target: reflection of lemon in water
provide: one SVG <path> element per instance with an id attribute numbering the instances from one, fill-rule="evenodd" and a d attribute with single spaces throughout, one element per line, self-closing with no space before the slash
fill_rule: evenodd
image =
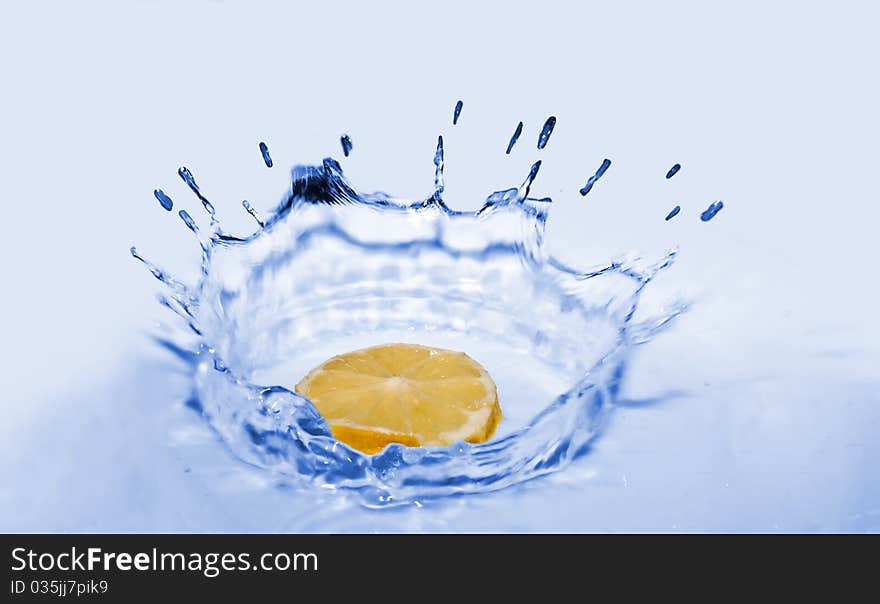
<path id="1" fill-rule="evenodd" d="M 392 442 L 413 446 L 441 446 L 463 440 L 477 443 L 489 440 L 502 417 L 495 384 L 485 369 L 464 353 L 410 344 L 386 344 L 352 352 L 331 358 L 304 377 L 295 388 L 296 392 L 310 399 L 327 421 L 335 438 L 368 454 L 376 453 Z"/>

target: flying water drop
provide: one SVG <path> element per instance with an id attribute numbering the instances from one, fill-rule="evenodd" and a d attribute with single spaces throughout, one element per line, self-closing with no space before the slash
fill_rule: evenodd
<path id="1" fill-rule="evenodd" d="M 344 156 L 348 157 L 351 151 L 353 146 L 352 142 L 350 138 L 347 134 L 343 134 L 340 139 L 341 144 Z"/>
<path id="2" fill-rule="evenodd" d="M 544 149 L 552 133 L 556 123 L 556 116 L 550 116 L 546 121 L 543 127 L 539 136 L 538 141 L 537 147 L 539 150 Z"/>
<path id="3" fill-rule="evenodd" d="M 600 179 L 611 165 L 611 160 L 605 158 L 602 163 L 594 175 L 590 177 L 585 185 L 579 191 L 582 196 L 585 196 L 589 193 L 596 181 Z"/>
<path id="4" fill-rule="evenodd" d="M 273 167 L 273 162 L 269 153 L 269 150 L 265 142 L 260 142 L 259 147 L 262 157 L 267 167 Z"/>
<path id="5" fill-rule="evenodd" d="M 673 218 L 678 215 L 681 209 L 679 205 L 676 205 L 667 215 L 665 219 L 667 221 L 671 220 Z"/>
<path id="6" fill-rule="evenodd" d="M 188 228 L 195 233 L 198 234 L 198 230 L 197 226 L 192 218 L 189 213 L 184 210 L 180 210 L 178 214 Z"/>
<path id="7" fill-rule="evenodd" d="M 524 122 L 520 121 L 513 134 L 509 141 L 506 151 L 506 154 L 509 155 L 512 149 L 518 140 L 522 132 L 523 128 L 523 123 Z"/>
<path id="8" fill-rule="evenodd" d="M 453 118 L 453 125 L 457 124 L 461 111 L 463 107 L 463 101 L 458 100 L 455 106 Z"/>
<path id="9" fill-rule="evenodd" d="M 173 203 L 172 199 L 168 196 L 160 189 L 154 190 L 154 195 L 161 205 L 166 211 L 171 211 L 173 208 Z"/>
<path id="10" fill-rule="evenodd" d="M 724 207 L 723 201 L 718 201 L 712 202 L 706 210 L 702 212 L 700 217 L 703 222 L 707 222 L 713 219 L 718 212 Z"/>
<path id="11" fill-rule="evenodd" d="M 669 169 L 666 175 L 666 179 L 670 179 L 671 178 L 680 170 L 681 166 L 680 164 L 676 163 Z"/>

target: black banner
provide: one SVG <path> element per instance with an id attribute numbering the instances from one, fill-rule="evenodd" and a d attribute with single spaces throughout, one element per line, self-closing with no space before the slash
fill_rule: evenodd
<path id="1" fill-rule="evenodd" d="M 772 588 L 787 596 L 803 590 L 814 596 L 825 589 L 839 597 L 867 581 L 876 568 L 878 539 L 866 536 L 687 536 L 489 535 L 2 535 L 5 601 L 40 601 L 69 598 L 119 602 L 191 597 L 243 598 L 249 601 L 258 596 L 301 597 L 305 595 L 355 597 L 362 601 L 435 599 L 473 601 L 477 594 L 517 594 L 522 587 L 545 589 L 548 596 L 579 595 L 586 600 L 598 589 L 612 588 L 619 597 L 648 589 L 660 594 L 678 594 L 712 584 L 708 597 L 738 593 L 756 596 Z"/>

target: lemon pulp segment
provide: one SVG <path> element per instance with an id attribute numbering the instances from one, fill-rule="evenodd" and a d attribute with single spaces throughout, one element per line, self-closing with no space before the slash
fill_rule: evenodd
<path id="1" fill-rule="evenodd" d="M 409 446 L 445 446 L 461 440 L 477 443 L 490 439 L 502 417 L 495 384 L 485 368 L 464 353 L 412 344 L 385 344 L 336 356 L 309 372 L 295 387 L 296 392 L 310 399 L 329 424 L 334 437 L 354 448 L 369 454 L 377 453 L 390 443 L 399 443 Z"/>

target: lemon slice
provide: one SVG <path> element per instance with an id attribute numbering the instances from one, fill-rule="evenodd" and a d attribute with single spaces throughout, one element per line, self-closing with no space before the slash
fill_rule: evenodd
<path id="1" fill-rule="evenodd" d="M 377 453 L 390 443 L 399 443 L 409 446 L 443 446 L 459 441 L 484 442 L 492 436 L 502 416 L 494 382 L 482 366 L 464 353 L 412 344 L 385 344 L 333 357 L 307 374 L 295 387 L 296 392 L 308 398 L 328 422 L 334 437 L 354 448 L 369 454 Z"/>

